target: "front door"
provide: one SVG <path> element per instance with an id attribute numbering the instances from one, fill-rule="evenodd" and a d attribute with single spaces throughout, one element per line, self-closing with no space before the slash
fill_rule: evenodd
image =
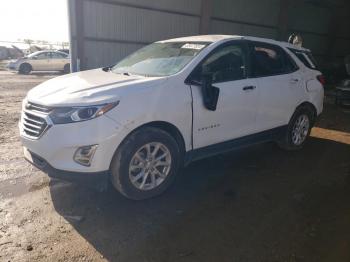
<path id="1" fill-rule="evenodd" d="M 194 72 L 192 76 L 195 82 L 200 82 L 201 77 L 204 73 L 211 76 L 212 80 L 212 85 L 216 87 L 220 90 L 216 111 L 208 110 L 203 103 L 203 93 L 200 85 L 191 85 L 193 100 L 193 147 L 195 149 L 226 141 L 248 135 L 255 132 L 255 122 L 257 98 L 256 80 L 247 78 L 247 60 L 248 62 L 247 50 L 243 42 L 237 41 L 224 44 L 216 49 L 205 58 Z"/>
<path id="2" fill-rule="evenodd" d="M 31 59 L 30 63 L 32 66 L 33 70 L 38 71 L 44 71 L 51 70 L 50 67 L 50 62 L 51 58 L 50 56 L 50 52 L 42 52 L 35 56 Z"/>

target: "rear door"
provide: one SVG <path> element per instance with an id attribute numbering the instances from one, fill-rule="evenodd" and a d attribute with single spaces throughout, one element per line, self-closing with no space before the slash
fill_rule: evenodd
<path id="1" fill-rule="evenodd" d="M 241 41 L 231 41 L 233 42 L 223 44 L 210 53 L 197 67 L 191 76 L 195 82 L 200 83 L 201 77 L 204 73 L 210 75 L 212 79 L 212 86 L 218 87 L 220 91 L 216 111 L 209 110 L 204 106 L 201 85 L 191 85 L 193 100 L 193 145 L 195 149 L 226 141 L 254 133 L 255 129 L 255 122 L 257 99 L 256 80 L 247 78 L 248 72 L 248 50 L 246 44 Z"/>
<path id="2" fill-rule="evenodd" d="M 51 52 L 51 56 L 52 58 L 50 68 L 51 66 L 51 70 L 53 70 L 58 71 L 63 70 L 64 66 L 67 62 L 67 58 L 66 60 L 67 55 L 57 52 Z"/>
<path id="3" fill-rule="evenodd" d="M 256 127 L 257 132 L 268 130 L 288 124 L 290 118 L 303 96 L 303 92 L 301 75 L 298 67 L 294 61 L 284 49 L 276 45 L 260 42 L 250 42 L 250 49 L 252 68 L 252 77 L 257 80 L 258 98 L 257 104 Z"/>

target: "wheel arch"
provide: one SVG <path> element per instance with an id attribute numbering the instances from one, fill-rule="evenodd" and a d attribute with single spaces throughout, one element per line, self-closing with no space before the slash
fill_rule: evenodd
<path id="1" fill-rule="evenodd" d="M 186 147 L 184 138 L 179 128 L 172 124 L 168 122 L 164 121 L 151 121 L 153 122 L 148 122 L 136 127 L 130 131 L 128 133 L 121 141 L 115 150 L 112 158 L 110 164 L 110 169 L 111 167 L 114 155 L 117 153 L 120 148 L 120 147 L 132 134 L 140 129 L 147 127 L 151 127 L 160 129 L 166 132 L 172 136 L 175 140 L 179 146 L 180 150 L 180 153 L 181 157 L 184 157 L 186 151 Z"/>
<path id="2" fill-rule="evenodd" d="M 293 114 L 299 109 L 303 107 L 305 107 L 309 109 L 313 116 L 313 119 L 312 120 L 314 125 L 314 123 L 317 117 L 317 110 L 316 106 L 312 103 L 308 101 L 304 101 L 306 102 L 303 102 L 297 106 Z M 290 119 L 293 117 L 292 115 Z"/>
<path id="3" fill-rule="evenodd" d="M 168 122 L 164 121 L 153 121 L 144 124 L 134 129 L 131 133 L 141 128 L 148 127 L 152 127 L 160 129 L 170 134 L 175 140 L 178 144 L 182 153 L 184 154 L 186 150 L 185 141 L 183 136 L 180 130 L 174 125 Z"/>

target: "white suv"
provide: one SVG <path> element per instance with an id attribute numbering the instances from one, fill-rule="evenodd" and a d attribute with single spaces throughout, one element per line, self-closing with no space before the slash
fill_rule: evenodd
<path id="1" fill-rule="evenodd" d="M 71 180 L 82 179 L 86 181 L 105 180 L 109 179 L 119 192 L 130 199 L 145 199 L 162 193 L 173 181 L 180 167 L 192 161 L 240 147 L 266 141 L 275 141 L 283 148 L 290 150 L 300 149 L 304 144 L 317 117 L 323 110 L 323 77 L 316 67 L 310 51 L 287 43 L 252 37 L 212 35 L 180 38 L 156 42 L 137 51 L 114 66 L 61 76 L 43 83 L 31 90 L 23 102 L 23 109 L 19 126 L 26 159 L 51 176 Z"/>

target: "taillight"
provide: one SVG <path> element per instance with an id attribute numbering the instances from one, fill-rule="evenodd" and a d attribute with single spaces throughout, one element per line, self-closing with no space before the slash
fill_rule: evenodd
<path id="1" fill-rule="evenodd" d="M 324 86 L 325 86 L 326 82 L 326 80 L 324 76 L 322 75 L 318 75 L 317 78 L 320 83 Z"/>

